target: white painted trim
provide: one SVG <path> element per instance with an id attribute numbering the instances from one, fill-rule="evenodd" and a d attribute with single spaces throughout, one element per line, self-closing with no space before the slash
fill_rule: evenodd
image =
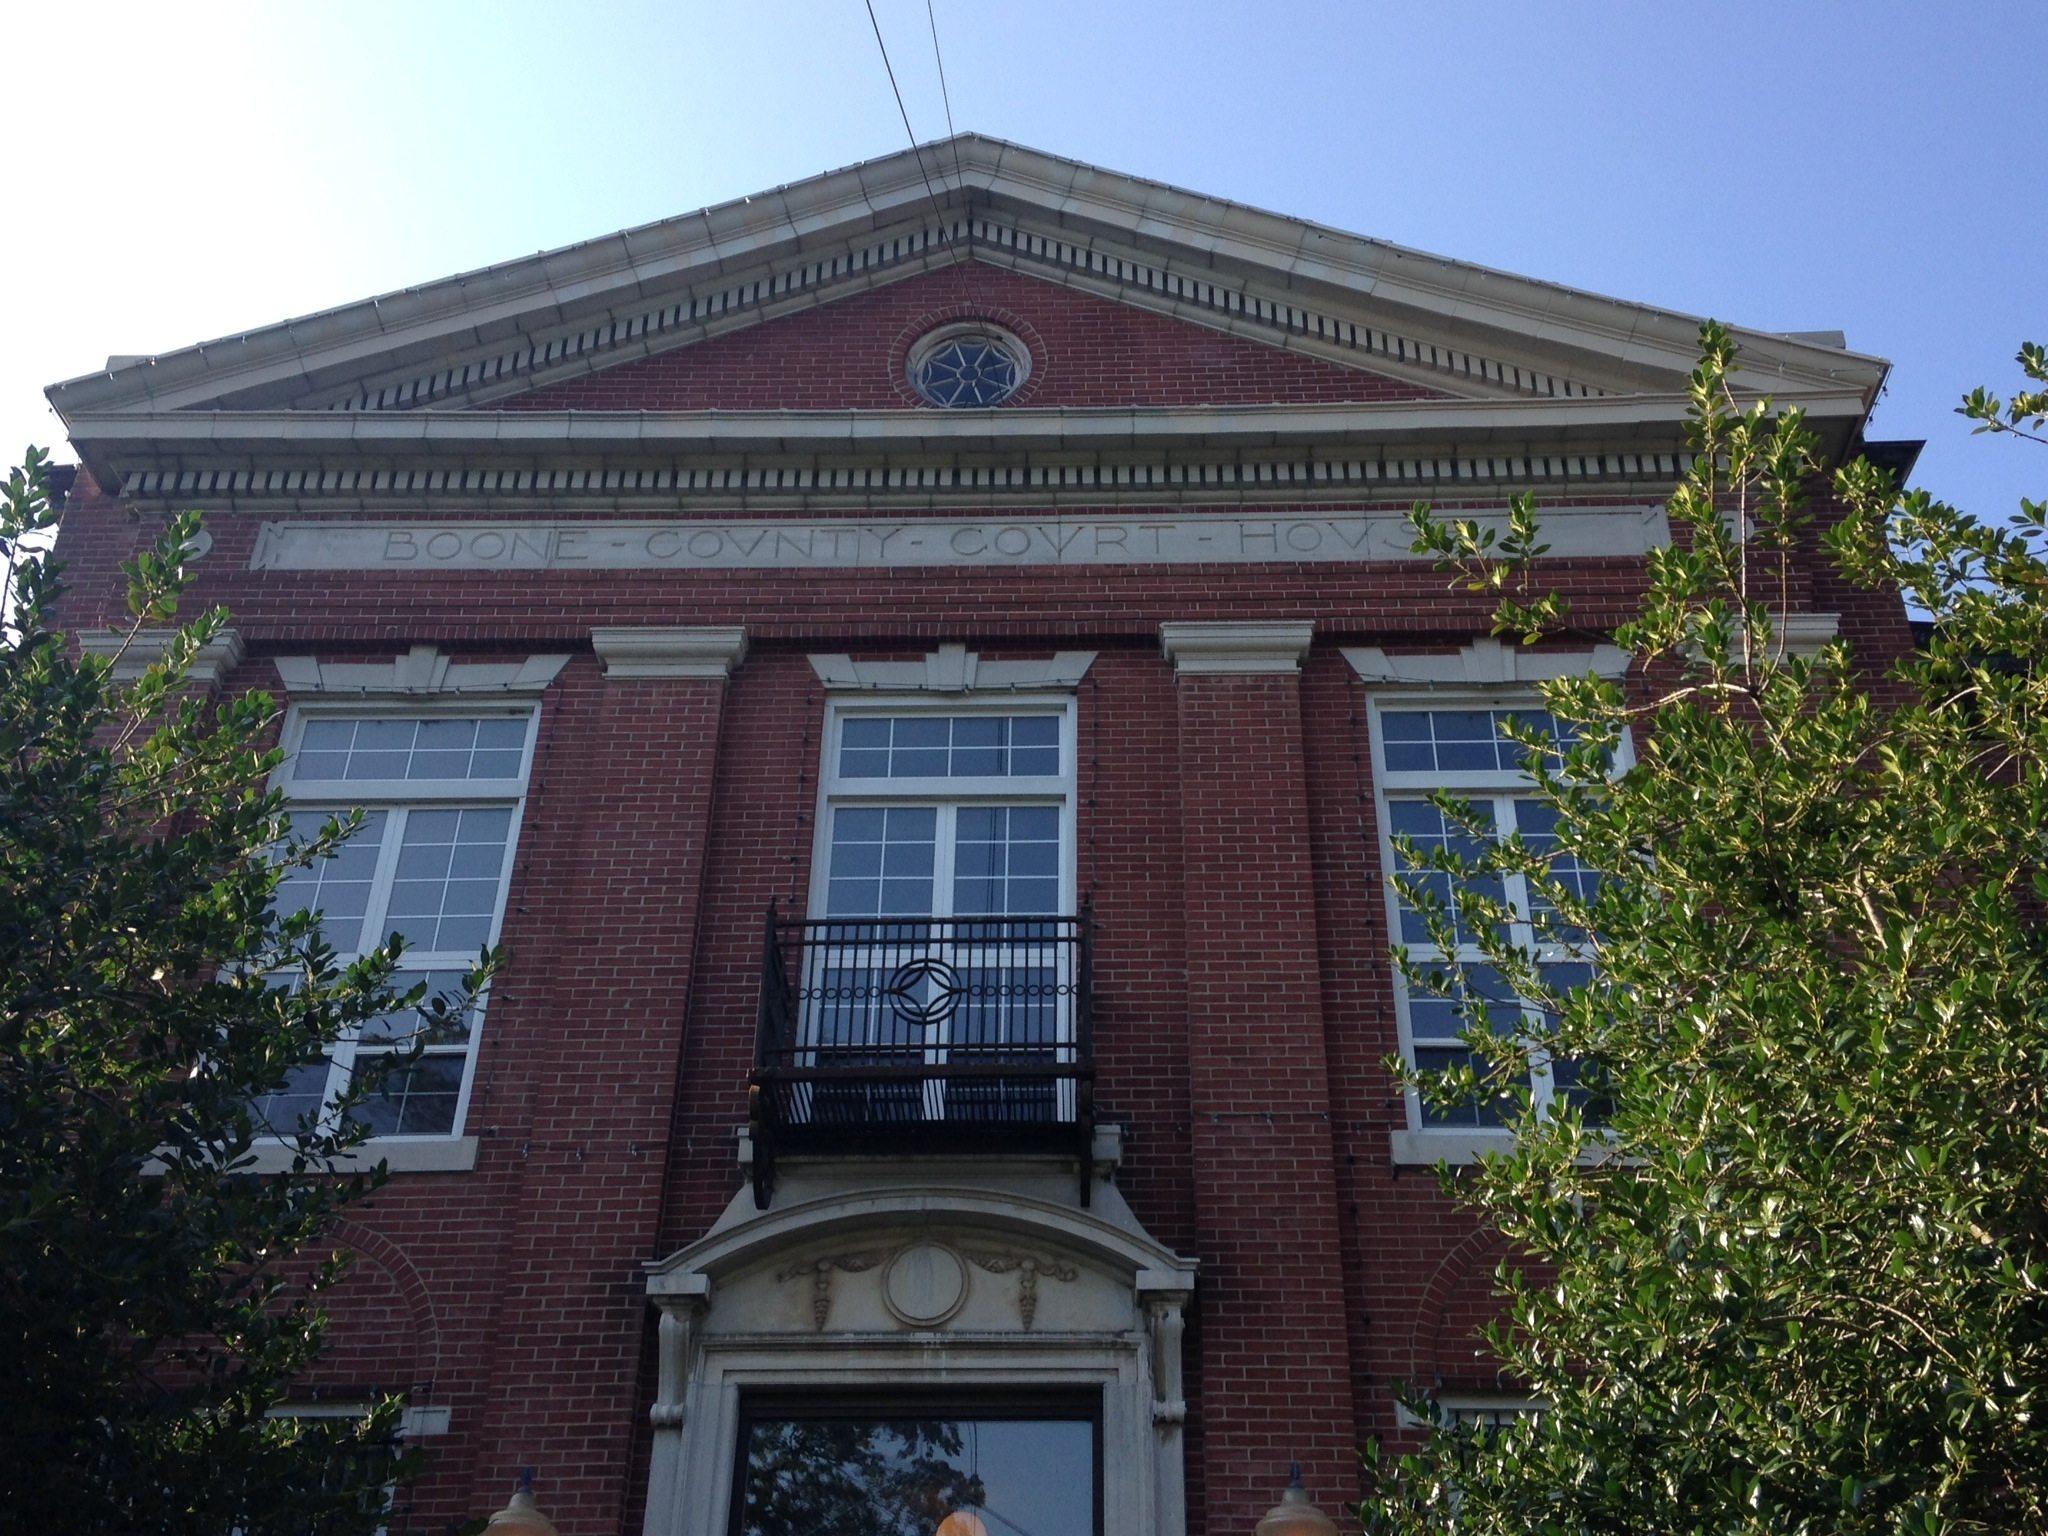
<path id="1" fill-rule="evenodd" d="M 142 629 L 131 634 L 125 630 L 92 629 L 79 631 L 76 636 L 82 656 L 119 657 L 110 674 L 114 682 L 128 682 L 139 678 L 148 667 L 162 661 L 178 631 L 170 629 Z M 186 681 L 213 687 L 244 658 L 245 646 L 238 631 L 227 627 L 197 651 Z"/>
<path id="2" fill-rule="evenodd" d="M 368 1414 L 372 1405 L 367 1402 L 320 1402 L 300 1404 L 282 1404 L 265 1411 L 265 1418 L 315 1419 L 320 1418 L 361 1418 Z M 407 1406 L 402 1411 L 398 1428 L 399 1437 L 406 1439 L 439 1436 L 448 1432 L 452 1414 L 449 1406 Z"/>
<path id="3" fill-rule="evenodd" d="M 1758 645 L 1757 654 L 1759 661 L 1780 656 L 1815 657 L 1838 636 L 1840 615 L 1832 612 L 1793 612 L 1771 614 L 1772 636 L 1769 646 Z M 1739 664 L 1741 645 L 1748 627 L 1739 617 L 1734 624 L 1731 639 L 1731 654 Z M 1679 647 L 1683 654 L 1697 663 L 1704 653 L 1696 643 L 1689 641 Z"/>
<path id="4" fill-rule="evenodd" d="M 544 411 L 497 413 L 464 410 L 151 412 L 79 417 L 72 436 L 123 456 L 150 449 L 179 453 L 187 465 L 209 451 L 246 465 L 248 454 L 287 447 L 326 453 L 421 455 L 463 450 L 481 453 L 669 449 L 704 454 L 1059 449 L 1130 452 L 1136 442 L 1211 447 L 1270 447 L 1303 439 L 1373 454 L 1411 444 L 1437 458 L 1456 457 L 1491 438 L 1516 455 L 1577 440 L 1585 449 L 1554 446 L 1548 452 L 1666 452 L 1683 446 L 1689 401 L 1681 392 L 1600 397 L 1117 407 L 1016 406 L 993 410 L 901 409 L 808 410 L 716 409 L 685 413 Z M 1862 396 L 1836 389 L 1797 397 L 1811 419 L 1856 420 Z"/>
<path id="5" fill-rule="evenodd" d="M 1522 1393 L 1442 1392 L 1430 1395 L 1447 1417 L 1463 1412 L 1508 1412 L 1518 1414 L 1531 1414 L 1543 1412 L 1547 1406 L 1543 1400 Z M 1404 1404 L 1396 1402 L 1396 1423 L 1403 1428 L 1427 1428 L 1428 1422 L 1418 1417 Z"/>
<path id="6" fill-rule="evenodd" d="M 1380 648 L 1343 647 L 1343 655 L 1362 679 L 1372 685 L 1481 687 L 1496 686 L 1524 687 L 1568 676 L 1590 674 L 1617 679 L 1625 675 L 1630 661 L 1628 653 L 1608 643 L 1582 651 L 1535 650 L 1487 637 L 1474 640 L 1455 653 L 1391 654 Z"/>
<path id="7" fill-rule="evenodd" d="M 1071 1173 L 1023 1164 L 954 1165 L 974 1181 L 935 1180 L 930 1165 L 879 1171 L 864 1161 L 835 1170 L 820 1162 L 801 1171 L 788 1167 L 776 1205 L 763 1212 L 744 1188 L 706 1235 L 648 1270 L 648 1293 L 660 1311 L 653 1453 L 645 1531 L 648 1536 L 720 1536 L 727 1530 L 742 1392 L 859 1386 L 879 1394 L 927 1384 L 991 1394 L 1027 1385 L 1100 1389 L 1104 1532 L 1185 1536 L 1181 1339 L 1197 1266 L 1151 1239 L 1109 1182 L 1088 1211 L 1072 1203 Z M 827 1329 L 824 1315 L 795 1329 L 760 1310 L 763 1284 L 789 1256 L 815 1257 L 823 1243 L 867 1245 L 956 1240 L 999 1243 L 1059 1256 L 1070 1280 L 1089 1277 L 1094 1301 L 1060 1331 L 1035 1331 L 1026 1319 L 997 1328 L 908 1327 L 892 1332 Z"/>
<path id="8" fill-rule="evenodd" d="M 816 919 L 830 913 L 830 877 L 837 810 L 856 807 L 927 806 L 934 810 L 932 917 L 954 917 L 954 875 L 960 810 L 968 806 L 1052 806 L 1058 813 L 1060 846 L 1055 915 L 1078 912 L 1078 717 L 1073 693 L 997 693 L 978 687 L 972 692 L 855 695 L 829 694 L 823 723 L 807 913 Z M 844 723 L 850 718 L 919 714 L 939 716 L 987 715 L 1052 717 L 1058 721 L 1058 772 L 1049 775 L 924 778 L 846 778 L 838 772 Z M 913 665 L 950 684 L 966 678 L 968 652 L 952 645 Z M 1056 1045 L 1063 1050 L 1073 1047 L 1074 1016 L 1068 1007 L 1056 1010 Z M 1070 1119 L 1074 1111 L 1072 1084 L 1058 1087 L 1060 1117 Z M 950 1038 L 950 1028 L 933 1032 L 932 1051 L 943 1051 Z M 935 1079 L 924 1092 L 942 1095 L 945 1087 Z"/>
<path id="9" fill-rule="evenodd" d="M 1787 653 L 1804 657 L 1814 657 L 1839 634 L 1839 614 L 1829 613 L 1786 613 L 1775 618 L 1776 638 Z"/>
<path id="10" fill-rule="evenodd" d="M 920 661 L 857 660 L 845 654 L 813 654 L 808 658 L 816 675 L 829 690 L 851 692 L 921 692 L 960 694 L 976 691 L 1076 689 L 1097 655 L 1091 651 L 1063 651 L 1043 660 L 985 660 L 959 643 L 943 644 Z"/>
<path id="11" fill-rule="evenodd" d="M 1389 807 L 1390 793 L 1411 799 L 1423 792 L 1443 789 L 1473 800 L 1506 801 L 1514 797 L 1514 776 L 1504 771 L 1460 773 L 1393 772 L 1387 768 L 1381 715 L 1387 708 L 1494 709 L 1541 707 L 1529 683 L 1457 690 L 1452 682 L 1432 682 L 1429 673 L 1462 671 L 1467 655 L 1476 667 L 1518 666 L 1528 652 L 1496 656 L 1485 647 L 1507 650 L 1496 641 L 1483 640 L 1452 656 L 1396 657 L 1394 666 L 1411 661 L 1425 664 L 1400 683 L 1377 682 L 1368 687 L 1366 722 L 1379 856 L 1379 877 L 1391 946 L 1430 950 L 1428 945 L 1405 946 L 1401 938 L 1400 898 L 1392 882 L 1395 854 Z M 1394 1131 L 1391 1157 L 1394 1164 L 1474 1163 L 1483 1150 L 1510 1150 L 1514 1134 L 1507 1128 L 1423 1126 L 1421 1097 L 1413 1087 L 1403 1087 L 1407 1129 Z M 1407 981 L 1388 955 L 1394 998 L 1400 1056 L 1412 1065 L 1417 1058 Z M 1612 651 L 1605 664 L 1626 668 L 1627 655 L 1612 646 L 1582 653 L 1536 653 L 1531 662 L 1563 676 L 1589 669 L 1599 651 Z M 1541 1051 L 1530 1052 L 1530 1079 L 1539 1110 L 1547 1108 L 1553 1086 L 1548 1061 Z M 1511 912 L 1528 913 L 1527 893 L 1521 876 L 1509 877 L 1505 892 Z M 1625 771 L 1632 759 L 1631 739 L 1623 732 L 1612 766 L 1614 773 Z"/>
<path id="12" fill-rule="evenodd" d="M 1475 1164 L 1487 1153 L 1508 1154 L 1514 1150 L 1515 1134 L 1507 1129 L 1445 1128 L 1397 1129 L 1391 1133 L 1391 1162 L 1404 1166 L 1436 1166 L 1439 1162 L 1461 1167 Z M 1411 1046 L 1407 1051 L 1412 1061 Z"/>
<path id="13" fill-rule="evenodd" d="M 603 663 L 606 678 L 633 679 L 696 679 L 723 680 L 741 663 L 747 650 L 746 630 L 739 626 L 710 627 L 599 627 L 591 629 L 592 646 Z"/>
<path id="14" fill-rule="evenodd" d="M 538 737 L 541 707 L 537 699 L 488 704 L 451 697 L 439 704 L 412 698 L 363 701 L 319 697 L 290 704 L 280 738 L 285 755 L 271 779 L 271 787 L 285 794 L 288 811 L 339 812 L 358 807 L 383 811 L 388 819 L 401 819 L 418 810 L 440 807 L 507 807 L 510 812 L 503 866 L 485 943 L 499 944 L 513 882 Z M 485 780 L 311 780 L 298 777 L 299 748 L 309 719 L 374 716 L 416 719 L 455 715 L 521 719 L 525 728 L 517 774 L 513 778 Z M 376 1138 L 374 1148 L 422 1148 L 399 1152 L 392 1171 L 459 1171 L 475 1164 L 475 1140 L 457 1135 L 466 1127 L 489 1009 L 488 989 L 477 998 L 472 1012 L 462 1078 L 450 1133 L 440 1137 Z M 387 832 L 368 904 L 368 912 L 385 913 L 404 836 L 395 824 Z M 474 952 L 410 950 L 402 961 L 399 976 L 434 970 L 466 972 L 476 960 Z M 331 1100 L 353 1059 L 359 1040 L 348 1034 L 328 1054 L 332 1064 L 327 1094 Z M 431 647 L 420 647 L 396 664 L 427 668 L 436 661 Z M 441 1151 L 465 1138 L 470 1144 L 466 1151 Z M 365 1167 L 377 1162 L 379 1153 L 365 1153 Z M 284 1167 L 290 1164 L 289 1150 L 280 1150 Z"/>
<path id="15" fill-rule="evenodd" d="M 1391 1133 L 1390 1161 L 1397 1166 L 1433 1167 L 1441 1163 L 1453 1166 L 1477 1165 L 1482 1155 L 1490 1153 L 1507 1154 L 1514 1149 L 1516 1139 L 1513 1131 L 1505 1128 L 1433 1127 L 1421 1129 L 1396 1130 Z M 1579 1167 L 1610 1165 L 1623 1167 L 1640 1165 L 1641 1158 L 1620 1155 L 1596 1130 L 1589 1138 L 1588 1147 L 1577 1159 Z"/>
<path id="16" fill-rule="evenodd" d="M 477 336 L 508 334 L 552 321 L 595 322 L 630 316 L 648 295 L 686 291 L 701 275 L 776 261 L 912 217 L 935 197 L 956 207 L 1022 209 L 1084 247 L 1106 236 L 1182 259 L 1187 272 L 1243 271 L 1278 287 L 1391 323 L 1419 320 L 1434 337 L 1468 346 L 1513 337 L 1550 367 L 1581 363 L 1640 389 L 1648 378 L 1683 377 L 1696 355 L 1698 318 L 1449 260 L 968 133 L 679 217 L 52 385 L 48 394 L 75 428 L 79 407 L 150 401 L 170 408 L 214 401 L 248 390 L 298 390 L 376 371 L 391 357 L 449 353 Z M 1839 379 L 1873 397 L 1887 366 L 1881 361 L 1785 334 L 1743 331 L 1741 384 L 1771 389 Z"/>
<path id="17" fill-rule="evenodd" d="M 286 656 L 274 658 L 283 689 L 295 696 L 314 694 L 407 697 L 430 695 L 488 694 L 506 696 L 536 695 L 547 689 L 569 660 L 568 654 L 537 655 L 516 663 L 458 663 L 431 645 L 415 645 L 403 656 L 379 663 L 324 663 L 312 656 Z"/>
<path id="18" fill-rule="evenodd" d="M 374 1138 L 336 1160 L 331 1172 L 351 1173 L 371 1170 L 381 1161 L 392 1174 L 466 1172 L 475 1168 L 480 1140 L 474 1135 L 425 1138 Z M 294 1149 L 287 1143 L 266 1138 L 257 1142 L 247 1157 L 235 1166 L 237 1171 L 268 1175 L 291 1170 Z"/>
<path id="19" fill-rule="evenodd" d="M 427 1437 L 447 1434 L 452 1417 L 452 1409 L 447 1406 L 406 1407 L 401 1418 L 400 1434 L 407 1437 Z"/>
<path id="20" fill-rule="evenodd" d="M 934 916 L 951 916 L 955 818 L 961 805 L 1055 805 L 1060 817 L 1059 914 L 1078 909 L 1078 722 L 1073 695 L 994 694 L 978 689 L 972 693 L 887 695 L 829 698 L 822 734 L 808 913 L 819 918 L 829 912 L 829 884 L 835 808 L 912 803 L 938 807 L 932 880 Z M 943 715 L 982 714 L 1054 716 L 1059 722 L 1059 773 L 1026 777 L 848 779 L 838 773 L 842 727 L 849 717 L 921 713 Z M 947 659 L 949 669 L 959 658 Z"/>
<path id="21" fill-rule="evenodd" d="M 787 1178 L 813 1167 L 859 1168 L 899 1174 L 916 1173 L 928 1182 L 973 1184 L 978 1173 L 996 1167 L 1011 1168 L 1037 1166 L 1062 1170 L 1073 1170 L 1077 1160 L 1067 1153 L 970 1152 L 938 1157 L 928 1154 L 874 1152 L 811 1155 L 782 1153 L 775 1162 Z M 1097 1179 L 1112 1179 L 1123 1158 L 1124 1127 L 1118 1123 L 1098 1123 L 1092 1128 L 1091 1163 Z M 756 1155 L 751 1129 L 743 1124 L 735 1128 L 736 1162 L 743 1175 L 750 1177 Z"/>
<path id="22" fill-rule="evenodd" d="M 1297 674 L 1312 642 L 1314 624 L 1309 620 L 1240 622 L 1167 622 L 1160 625 L 1161 648 L 1179 675 L 1204 674 Z"/>
<path id="23" fill-rule="evenodd" d="M 1180 1423 L 1156 1418 L 1148 1332 L 1137 1329 L 1114 1335 L 986 1337 L 935 1343 L 930 1334 L 833 1336 L 822 1344 L 814 1338 L 698 1341 L 683 1401 L 674 1405 L 675 1422 L 656 1424 L 643 1536 L 724 1536 L 730 1528 L 742 1393 L 828 1391 L 858 1384 L 886 1403 L 888 1394 L 923 1388 L 943 1388 L 950 1393 L 1001 1395 L 1029 1388 L 1095 1389 L 1101 1393 L 1102 1531 L 1120 1536 L 1186 1536 L 1183 1434 Z"/>
<path id="24" fill-rule="evenodd" d="M 1150 1290 L 1192 1290 L 1198 1261 L 1180 1257 L 1148 1234 L 1118 1194 L 1088 1209 L 1003 1187 L 987 1168 L 975 1183 L 942 1183 L 932 1179 L 927 1165 L 902 1180 L 864 1180 L 846 1189 L 806 1200 L 792 1188 L 765 1211 L 755 1205 L 751 1188 L 741 1190 L 712 1228 L 699 1239 L 648 1267 L 647 1292 L 651 1298 L 711 1294 L 718 1280 L 772 1252 L 851 1227 L 897 1224 L 914 1227 L 943 1219 L 968 1227 L 1004 1230 L 1035 1236 L 1084 1254 L 1129 1276 L 1134 1284 Z M 1064 1189 L 1067 1182 L 1062 1176 L 1051 1181 Z"/>

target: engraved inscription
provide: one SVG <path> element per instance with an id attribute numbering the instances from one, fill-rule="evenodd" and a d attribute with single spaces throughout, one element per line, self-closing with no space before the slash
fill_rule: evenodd
<path id="1" fill-rule="evenodd" d="M 1385 512 L 1361 515 L 1144 517 L 1123 519 L 1011 518 L 992 520 L 823 520 L 403 522 L 274 522 L 265 524 L 250 563 L 277 570 L 528 571 L 595 569 L 845 569 L 936 566 L 1070 566 L 1217 563 L 1276 563 L 1414 559 L 1406 517 Z M 1554 555 L 1638 555 L 1669 540 L 1661 508 L 1548 509 L 1544 535 Z"/>

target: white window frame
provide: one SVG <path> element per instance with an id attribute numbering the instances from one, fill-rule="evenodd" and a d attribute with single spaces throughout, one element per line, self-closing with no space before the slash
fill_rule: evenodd
<path id="1" fill-rule="evenodd" d="M 1528 689 L 1455 690 L 1391 688 L 1368 694 L 1368 726 L 1383 893 L 1391 945 L 1403 946 L 1401 900 L 1393 882 L 1397 866 L 1389 803 L 1421 800 L 1441 789 L 1475 802 L 1493 801 L 1497 826 L 1504 837 L 1514 830 L 1512 800 L 1527 796 L 1528 777 L 1505 770 L 1467 771 L 1389 771 L 1382 718 L 1387 712 L 1485 710 L 1549 712 L 1539 695 Z M 1425 1125 L 1420 1097 L 1414 1086 L 1403 1086 L 1406 1128 L 1393 1133 L 1393 1159 L 1400 1163 L 1464 1162 L 1513 1145 L 1510 1127 Z M 1558 944 L 1536 945 L 1529 919 L 1531 907 L 1525 877 L 1509 874 L 1503 881 L 1503 897 L 1517 919 L 1510 924 L 1511 935 L 1544 962 L 1578 959 Z M 1399 1050 L 1411 1068 L 1417 1061 L 1407 978 L 1392 966 Z M 1548 1053 L 1539 1048 L 1529 1051 L 1529 1078 L 1538 1114 L 1548 1113 L 1554 1087 Z M 1611 773 L 1623 773 L 1632 761 L 1630 742 L 1624 730 L 1613 755 Z M 1467 962 L 1470 957 L 1438 957 L 1447 967 Z M 1432 956 L 1433 945 L 1406 946 Z"/>
<path id="2" fill-rule="evenodd" d="M 510 896 L 540 720 L 540 702 L 417 698 L 392 700 L 343 699 L 296 702 L 289 707 L 280 741 L 286 756 L 272 777 L 271 786 L 284 794 L 288 812 L 345 815 L 352 809 L 404 813 L 413 809 L 510 808 L 505 858 L 485 943 L 498 944 Z M 296 774 L 300 748 L 309 722 L 336 718 L 437 719 L 485 717 L 525 719 L 526 731 L 516 778 L 480 780 L 306 780 Z M 389 1159 L 394 1169 L 426 1171 L 473 1165 L 476 1139 L 464 1135 L 481 1047 L 488 997 L 479 996 L 470 1011 L 466 1061 L 449 1132 L 372 1135 L 365 1144 Z M 387 829 L 371 886 L 369 910 L 381 911 L 387 903 L 403 839 L 402 826 Z M 475 952 L 408 950 L 397 976 L 432 970 L 469 970 L 475 964 Z M 355 1058 L 357 1040 L 351 1034 L 327 1053 L 330 1063 L 325 1102 L 331 1104 Z M 359 956 L 388 936 L 365 931 L 343 958 Z M 283 1137 L 259 1137 L 259 1147 L 285 1147 Z"/>
<path id="3" fill-rule="evenodd" d="M 1431 1400 L 1450 1424 L 1478 1427 L 1495 1417 L 1518 1418 L 1539 1415 L 1550 1410 L 1545 1400 L 1525 1395 L 1498 1393 L 1442 1393 L 1432 1394 Z M 1429 1428 L 1431 1422 L 1418 1416 L 1404 1404 L 1397 1404 L 1396 1421 L 1402 1428 Z"/>
<path id="4" fill-rule="evenodd" d="M 934 913 L 924 914 L 943 922 L 959 915 L 951 911 L 958 809 L 971 806 L 1056 806 L 1060 814 L 1060 855 L 1055 916 L 1077 914 L 1077 757 L 1075 700 L 1071 694 L 891 694 L 827 699 L 807 916 L 810 920 L 859 921 L 859 917 L 839 918 L 829 913 L 833 812 L 842 807 L 938 806 L 932 884 Z M 848 778 L 839 772 L 843 727 L 851 719 L 908 715 L 946 716 L 1051 717 L 1058 720 L 1059 771 L 1055 775 L 891 778 Z M 1070 1008 L 1058 1020 L 1056 1049 L 1074 1049 L 1074 1020 Z M 1060 1082 L 1058 1103 L 1063 1118 L 1071 1119 L 1075 1109 L 1072 1083 Z M 950 1035 L 928 1046 L 927 1060 L 944 1061 Z M 944 1086 L 930 1082 L 926 1088 L 927 1102 L 935 1109 Z"/>
<path id="5" fill-rule="evenodd" d="M 934 906 L 951 906 L 954 846 L 952 813 L 965 806 L 1054 804 L 1060 809 L 1061 845 L 1058 912 L 1067 916 L 1077 911 L 1075 708 L 1071 694 L 934 695 L 904 694 L 828 700 L 817 805 L 808 914 L 814 920 L 828 917 L 832 813 L 841 806 L 892 807 L 938 803 L 941 809 L 933 876 Z M 1059 773 L 1049 776 L 998 777 L 846 778 L 839 773 L 841 737 L 847 719 L 918 714 L 940 716 L 1053 716 L 1059 719 Z"/>

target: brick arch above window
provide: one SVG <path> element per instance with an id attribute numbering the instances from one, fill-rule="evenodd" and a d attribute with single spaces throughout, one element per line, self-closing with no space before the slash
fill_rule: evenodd
<path id="1" fill-rule="evenodd" d="M 1509 1252 L 1506 1242 L 1495 1232 L 1483 1228 L 1465 1234 L 1442 1255 L 1425 1284 L 1418 1300 L 1409 1346 L 1407 1384 L 1428 1389 L 1449 1385 L 1470 1388 L 1493 1384 L 1480 1353 L 1481 1343 L 1472 1329 L 1500 1311 L 1492 1289 L 1494 1268 Z"/>

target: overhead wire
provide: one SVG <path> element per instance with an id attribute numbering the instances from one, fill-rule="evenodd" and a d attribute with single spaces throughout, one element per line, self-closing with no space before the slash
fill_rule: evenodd
<path id="1" fill-rule="evenodd" d="M 906 134 L 927 192 L 936 211 L 943 217 L 944 209 L 926 171 L 921 150 L 912 128 L 875 13 L 873 0 L 864 0 L 864 2 Z"/>
<path id="2" fill-rule="evenodd" d="M 942 96 L 949 140 L 952 146 L 955 168 L 956 181 L 964 195 L 964 179 L 961 166 L 959 137 L 955 128 L 950 106 L 950 96 L 943 59 L 936 27 L 934 0 L 927 0 L 928 22 Z M 970 252 L 973 244 L 973 221 L 971 208 L 965 211 Z"/>
<path id="3" fill-rule="evenodd" d="M 957 137 L 950 106 L 950 98 L 943 59 L 936 28 L 934 0 L 927 0 L 928 23 L 933 44 L 949 139 Z"/>

